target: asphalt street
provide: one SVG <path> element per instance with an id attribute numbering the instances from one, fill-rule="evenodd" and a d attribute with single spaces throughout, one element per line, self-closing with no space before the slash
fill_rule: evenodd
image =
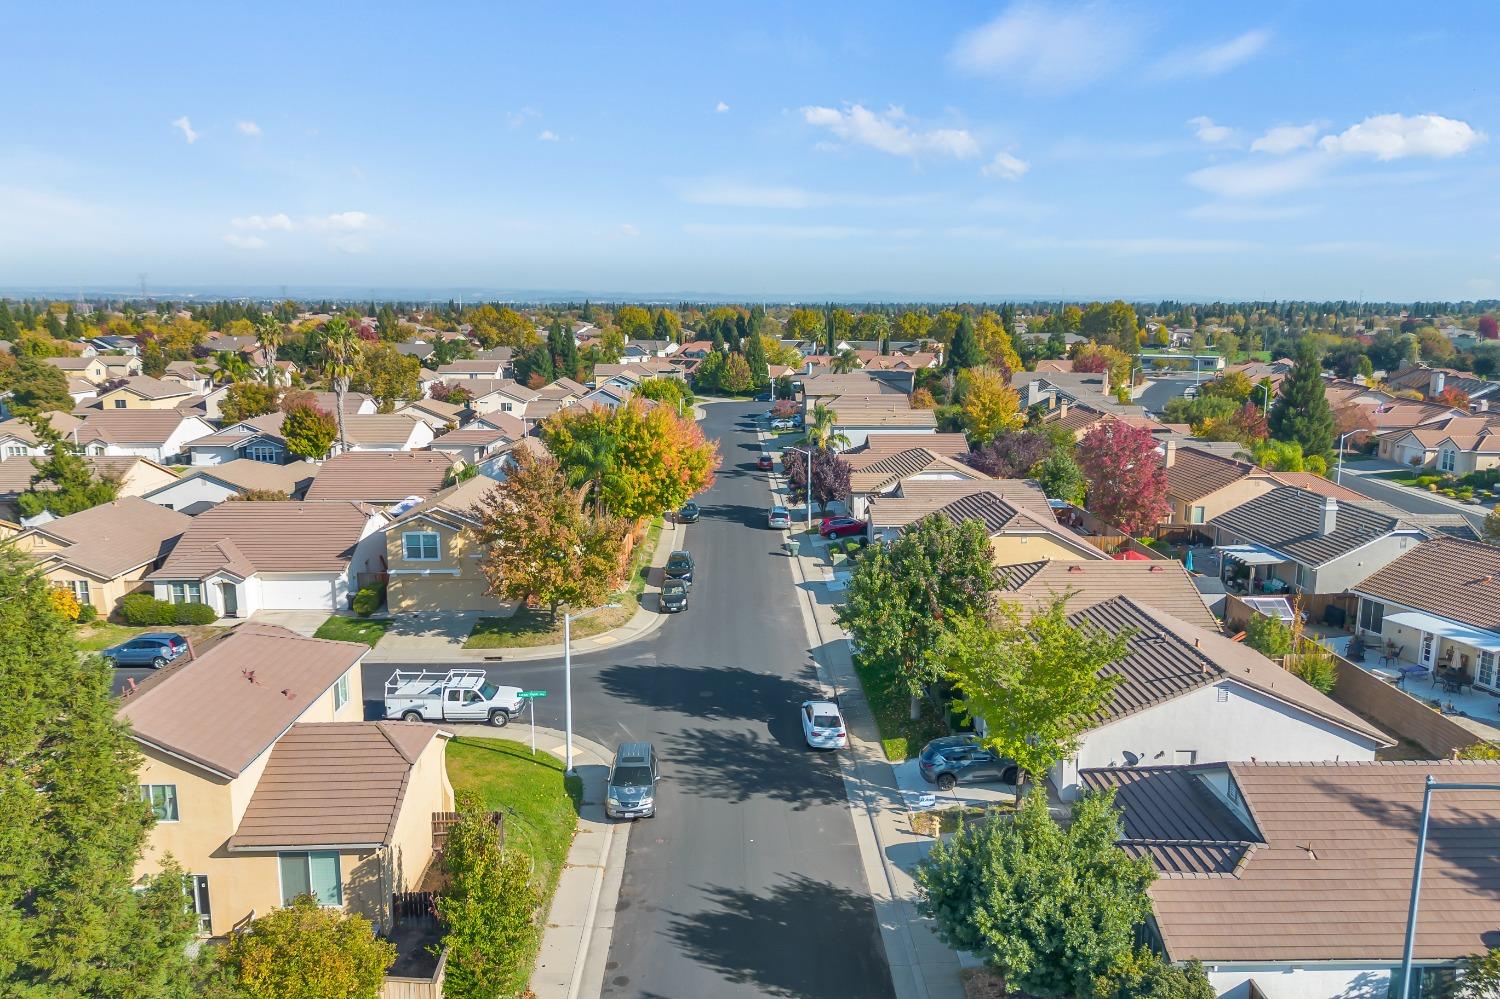
<path id="1" fill-rule="evenodd" d="M 688 610 L 652 634 L 618 649 L 576 657 L 573 664 L 574 731 L 610 748 L 629 740 L 653 741 L 663 764 L 657 818 L 639 821 L 632 830 L 604 988 L 605 996 L 683 999 L 711 996 L 885 997 L 893 994 L 875 916 L 863 877 L 851 814 L 834 757 L 804 748 L 797 713 L 801 701 L 819 693 L 789 562 L 780 547 L 782 535 L 764 526 L 769 499 L 766 474 L 754 470 L 759 445 L 750 417 L 765 404 L 710 405 L 703 430 L 721 443 L 724 462 L 714 486 L 700 498 L 702 520 L 687 528 L 687 543 L 698 562 Z M 486 672 L 496 682 L 549 691 L 537 704 L 537 723 L 563 728 L 562 663 L 542 661 L 491 665 Z M 365 672 L 365 698 L 376 718 L 387 666 Z M 508 737 L 526 739 L 524 720 L 507 729 Z"/>
<path id="2" fill-rule="evenodd" d="M 1423 496 L 1419 491 L 1387 482 L 1375 474 L 1365 474 L 1356 463 L 1346 463 L 1342 480 L 1342 484 L 1375 500 L 1384 502 L 1410 513 L 1461 514 L 1475 526 L 1476 530 L 1480 529 L 1487 509 L 1479 507 L 1459 509 L 1449 504 Z"/>

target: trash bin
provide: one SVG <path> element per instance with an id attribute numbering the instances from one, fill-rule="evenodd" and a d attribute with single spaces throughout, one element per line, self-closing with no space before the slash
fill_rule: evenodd
<path id="1" fill-rule="evenodd" d="M 799 555 L 801 542 L 796 540 L 792 540 L 785 543 L 785 547 L 788 553 L 792 557 L 796 557 Z"/>

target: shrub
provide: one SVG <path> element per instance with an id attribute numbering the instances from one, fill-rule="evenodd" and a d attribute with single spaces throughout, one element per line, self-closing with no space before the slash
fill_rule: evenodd
<path id="1" fill-rule="evenodd" d="M 173 612 L 171 623 L 177 625 L 204 625 L 213 623 L 218 615 L 210 605 L 203 603 L 187 603 L 178 605 L 171 605 Z"/>
<path id="2" fill-rule="evenodd" d="M 49 599 L 54 610 L 64 617 L 71 621 L 77 620 L 80 610 L 79 602 L 74 594 L 70 589 L 54 586 L 49 593 Z"/>
<path id="3" fill-rule="evenodd" d="M 1292 629 L 1278 619 L 1255 612 L 1247 623 L 1245 644 L 1269 658 L 1275 659 L 1286 655 L 1291 652 L 1293 643 Z"/>
<path id="4" fill-rule="evenodd" d="M 1290 672 L 1325 695 L 1331 694 L 1336 684 L 1337 676 L 1335 665 L 1331 656 L 1324 652 L 1309 652 L 1288 657 L 1286 661 Z"/>
<path id="5" fill-rule="evenodd" d="M 77 621 L 80 624 L 88 624 L 94 622 L 98 617 L 98 609 L 92 604 L 84 604 L 80 606 Z"/>
<path id="6" fill-rule="evenodd" d="M 384 602 L 385 596 L 385 586 L 364 587 L 357 591 L 352 603 L 352 609 L 359 617 L 368 617 L 375 613 Z"/>
<path id="7" fill-rule="evenodd" d="M 150 593 L 134 593 L 122 598 L 120 605 L 120 616 L 127 625 L 138 626 L 169 625 L 175 623 L 175 606 L 169 602 L 155 599 Z"/>

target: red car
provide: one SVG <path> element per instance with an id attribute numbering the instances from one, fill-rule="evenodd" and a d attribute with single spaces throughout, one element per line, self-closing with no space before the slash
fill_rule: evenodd
<path id="1" fill-rule="evenodd" d="M 866 534 L 868 524 L 864 521 L 849 517 L 825 517 L 820 521 L 819 530 L 820 536 L 827 538 L 834 538 Z"/>
<path id="2" fill-rule="evenodd" d="M 769 454 L 762 453 L 758 459 L 757 466 L 759 470 L 770 471 L 773 469 L 773 457 Z"/>

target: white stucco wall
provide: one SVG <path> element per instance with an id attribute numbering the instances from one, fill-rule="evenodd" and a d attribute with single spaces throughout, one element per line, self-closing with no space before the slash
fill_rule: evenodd
<path id="1" fill-rule="evenodd" d="M 202 446 L 191 450 L 191 464 L 207 466 L 223 464 L 240 457 L 239 452 L 233 447 L 225 445 L 221 446 Z"/>
<path id="2" fill-rule="evenodd" d="M 196 515 L 211 506 L 222 502 L 235 495 L 235 491 L 221 483 L 198 475 L 166 486 L 144 497 L 154 503 L 191 515 Z"/>
<path id="3" fill-rule="evenodd" d="M 1252 978 L 1268 999 L 1387 999 L 1391 982 L 1390 968 L 1386 966 L 1364 967 L 1314 967 L 1283 965 L 1262 966 L 1209 971 L 1210 982 L 1222 999 L 1250 999 L 1249 983 Z"/>

